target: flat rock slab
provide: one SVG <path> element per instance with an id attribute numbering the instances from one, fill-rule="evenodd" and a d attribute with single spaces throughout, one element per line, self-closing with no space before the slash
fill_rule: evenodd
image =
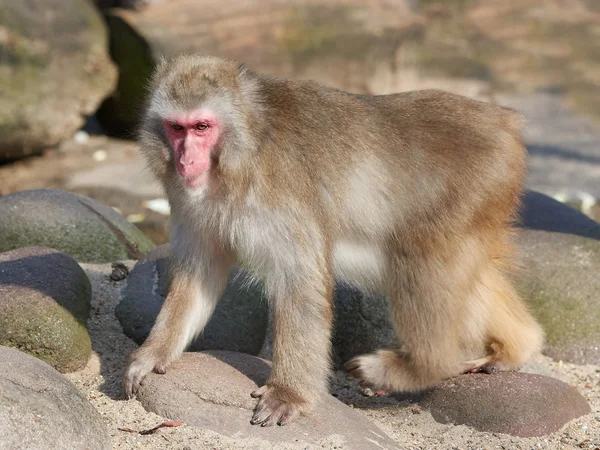
<path id="1" fill-rule="evenodd" d="M 60 450 L 65 449 L 107 450 L 111 448 L 110 438 L 103 420 L 99 413 L 69 381 L 46 363 L 14 349 L 0 346 L 0 423 L 0 448 L 12 449 Z"/>
<path id="2" fill-rule="evenodd" d="M 447 380 L 437 387 L 427 392 L 419 403 L 425 408 L 429 410 L 436 421 L 445 424 L 467 425 L 481 431 L 504 433 L 524 437 L 548 435 L 558 430 L 569 421 L 591 412 L 590 406 L 576 389 L 559 380 L 544 376 L 518 372 L 503 372 L 492 375 L 482 374 L 470 374 Z"/>
<path id="3" fill-rule="evenodd" d="M 0 254 L 0 344 L 17 348 L 45 361 L 61 372 L 70 372 L 82 368 L 89 358 L 91 351 L 91 342 L 86 326 L 90 308 L 91 294 L 91 287 L 89 279 L 81 267 L 70 257 L 55 250 L 41 247 L 30 247 L 6 252 Z"/>
<path id="4" fill-rule="evenodd" d="M 111 262 L 122 259 L 138 259 L 155 246 L 142 232 L 111 208 L 97 201 L 71 192 L 52 189 L 41 189 L 17 192 L 0 198 L 0 251 L 4 251 L 27 246 L 39 245 L 54 248 L 63 252 L 81 262 L 94 262 L 98 263 Z"/>
<path id="5" fill-rule="evenodd" d="M 242 268 L 235 268 L 229 278 L 227 287 L 203 333 L 195 339 L 189 347 L 191 351 L 210 350 L 228 350 L 257 355 L 263 346 L 268 324 L 268 305 L 262 287 L 255 284 L 249 285 Z M 124 296 L 114 312 L 123 327 L 124 333 L 140 345 L 145 341 L 165 300 L 168 284 L 168 263 L 170 252 L 170 245 L 162 245 L 149 252 L 136 265 L 129 276 Z"/>
<path id="6" fill-rule="evenodd" d="M 146 409 L 173 420 L 181 420 L 190 425 L 208 429 L 226 436 L 247 440 L 248 448 L 262 449 L 268 443 L 276 448 L 283 448 L 287 445 L 311 444 L 316 445 L 338 445 L 342 448 L 362 450 L 396 448 L 395 443 L 383 432 L 362 415 L 330 396 L 325 397 L 311 416 L 301 418 L 289 425 L 282 427 L 276 426 L 267 428 L 249 425 L 256 402 L 249 394 L 265 382 L 270 372 L 270 362 L 245 354 L 223 351 L 212 351 L 199 353 L 186 353 L 168 369 L 165 375 L 149 374 L 143 382 L 137 397 Z"/>

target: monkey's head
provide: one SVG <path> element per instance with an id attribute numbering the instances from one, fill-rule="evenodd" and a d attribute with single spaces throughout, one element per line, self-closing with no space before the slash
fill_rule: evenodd
<path id="1" fill-rule="evenodd" d="M 256 93 L 256 78 L 244 66 L 236 62 L 215 57 L 195 55 L 187 55 L 161 61 L 151 81 L 148 103 L 140 131 L 140 144 L 148 159 L 151 168 L 161 179 L 193 189 L 199 188 L 208 182 L 210 175 L 227 168 L 234 168 L 253 146 L 259 113 L 256 109 L 259 104 L 254 98 Z"/>

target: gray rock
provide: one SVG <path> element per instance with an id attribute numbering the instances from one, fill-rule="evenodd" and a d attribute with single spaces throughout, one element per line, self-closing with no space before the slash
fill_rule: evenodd
<path id="1" fill-rule="evenodd" d="M 334 329 L 332 341 L 333 349 L 333 363 L 335 368 L 340 368 L 353 357 L 382 348 L 397 348 L 397 342 L 390 318 L 387 297 L 378 294 L 362 292 L 355 288 L 341 284 L 336 284 L 334 296 L 335 314 Z"/>
<path id="2" fill-rule="evenodd" d="M 544 194 L 530 190 L 526 192 L 523 204 L 520 223 L 521 227 L 529 230 L 568 234 L 593 239 L 600 240 L 600 224 L 582 213 Z"/>
<path id="3" fill-rule="evenodd" d="M 101 416 L 77 389 L 69 381 L 50 366 L 39 360 L 16 350 L 0 346 L 0 431 L 0 447 L 8 449 L 64 450 L 69 449 L 107 450 L 111 448 L 110 437 Z"/>
<path id="4" fill-rule="evenodd" d="M 40 359 L 62 372 L 70 372 L 80 369 L 86 364 L 91 352 L 91 343 L 86 326 L 90 308 L 91 286 L 86 274 L 76 262 L 66 255 L 51 249 L 36 247 L 29 247 L 0 254 L 0 345 L 14 347 Z"/>
<path id="5" fill-rule="evenodd" d="M 190 350 L 197 351 L 208 349 L 236 351 L 255 355 L 259 353 L 263 344 L 266 332 L 268 319 L 268 305 L 261 286 L 247 284 L 242 268 L 236 268 L 230 276 L 227 287 L 203 333 L 190 345 Z M 115 313 L 127 335 L 139 344 L 143 343 L 151 329 L 167 294 L 169 245 L 162 245 L 150 252 L 136 264 L 129 277 L 124 296 L 116 309 Z"/>
<path id="6" fill-rule="evenodd" d="M 123 259 L 137 259 L 155 246 L 142 232 L 111 208 L 89 198 L 66 191 L 50 189 L 41 189 L 14 193 L 0 198 L 0 252 L 17 248 L 36 245 L 54 248 L 69 255 L 78 261 L 103 263 Z"/>
<path id="7" fill-rule="evenodd" d="M 30 0 L 26 2 L 7 0 L 0 0 L 0 28 L 2 32 L 2 70 L 0 74 L 0 102 L 2 106 L 0 117 L 0 128 L 2 136 L 0 143 L 0 161 L 17 158 L 36 153 L 63 140 L 72 136 L 74 132 L 84 124 L 85 116 L 94 112 L 100 103 L 114 88 L 117 74 L 107 51 L 107 36 L 104 23 L 99 13 L 90 2 L 82 0 Z"/>
<path id="8" fill-rule="evenodd" d="M 547 435 L 558 430 L 569 421 L 591 412 L 591 408 L 576 389 L 561 381 L 548 377 L 526 373 L 512 372 L 503 372 L 492 375 L 482 374 L 470 374 L 447 380 L 426 393 L 419 404 L 429 410 L 436 421 L 446 424 L 467 425 L 481 431 L 504 433 L 524 437 Z"/>
<path id="9" fill-rule="evenodd" d="M 150 374 L 145 378 L 138 394 L 138 399 L 146 409 L 173 420 L 181 420 L 190 425 L 213 431 L 226 436 L 248 439 L 247 448 L 257 449 L 264 448 L 264 443 L 269 442 L 283 448 L 288 444 L 307 444 L 328 446 L 332 444 L 345 448 L 368 450 L 396 448 L 394 442 L 363 415 L 330 396 L 324 397 L 311 416 L 301 418 L 286 426 L 265 428 L 249 425 L 256 400 L 250 397 L 250 393 L 265 382 L 270 372 L 269 362 L 246 354 L 221 351 L 199 353 L 186 353 L 168 369 L 165 375 Z"/>
<path id="10" fill-rule="evenodd" d="M 600 225 L 579 212 L 542 194 L 528 192 L 522 221 L 525 228 L 519 233 L 518 244 L 521 250 L 522 270 L 515 275 L 519 292 L 527 301 L 546 333 L 546 347 L 544 352 L 552 357 L 581 364 L 590 363 L 600 364 L 600 276 Z"/>

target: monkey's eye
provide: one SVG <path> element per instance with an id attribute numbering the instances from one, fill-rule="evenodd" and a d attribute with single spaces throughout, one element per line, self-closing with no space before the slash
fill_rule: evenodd
<path id="1" fill-rule="evenodd" d="M 180 131 L 184 130 L 184 128 L 183 126 L 176 123 L 171 123 L 170 125 L 172 129 L 176 131 Z"/>
<path id="2" fill-rule="evenodd" d="M 203 131 L 207 129 L 208 127 L 209 126 L 205 123 L 199 123 L 195 125 L 195 129 L 199 131 Z"/>

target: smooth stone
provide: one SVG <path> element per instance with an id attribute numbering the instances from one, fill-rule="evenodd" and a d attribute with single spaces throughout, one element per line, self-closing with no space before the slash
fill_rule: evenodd
<path id="1" fill-rule="evenodd" d="M 88 262 L 101 263 L 127 259 L 138 259 L 145 253 L 154 247 L 153 243 L 136 227 L 111 208 L 95 200 L 71 192 L 53 189 L 42 189 L 17 192 L 0 198 L 0 252 L 17 248 L 36 245 L 54 248 L 67 254 L 80 262 Z"/>
<path id="2" fill-rule="evenodd" d="M 590 406 L 576 389 L 561 381 L 546 376 L 517 372 L 501 372 L 493 375 L 483 374 L 469 374 L 447 380 L 426 393 L 420 402 L 421 406 L 429 410 L 436 421 L 445 424 L 466 425 L 482 431 L 508 434 L 523 437 L 541 436 L 550 434 L 560 429 L 568 422 L 591 412 Z"/>
<path id="3" fill-rule="evenodd" d="M 213 350 L 228 350 L 257 355 L 262 348 L 267 328 L 268 318 L 268 304 L 261 285 L 248 284 L 242 268 L 235 268 L 229 278 L 228 285 L 203 333 L 195 339 L 189 347 L 190 351 Z M 143 343 L 147 337 L 163 304 L 167 294 L 168 278 L 168 263 L 170 246 L 166 244 L 158 247 L 146 254 L 136 265 L 129 275 L 123 298 L 117 306 L 115 313 L 126 335 L 139 344 Z"/>
<path id="4" fill-rule="evenodd" d="M 108 53 L 107 42 L 107 30 L 100 14 L 91 2 L 79 0 L 30 0 L 26 1 L 0 0 L 0 28 L 2 32 L 2 69 L 0 73 L 0 103 L 2 107 L 0 118 L 0 161 L 10 160 L 38 153 L 71 137 L 85 123 L 85 117 L 95 112 L 101 101 L 113 91 L 117 80 L 117 71 Z"/>
<path id="5" fill-rule="evenodd" d="M 0 423 L 0 447 L 5 449 L 68 450 L 74 449 L 107 450 L 111 449 L 111 440 L 101 415 L 74 386 L 63 376 L 47 364 L 15 349 L 0 346 Z"/>
<path id="6" fill-rule="evenodd" d="M 582 364 L 600 364 L 600 275 L 600 225 L 580 212 L 545 195 L 529 191 L 526 197 L 522 223 L 524 228 L 518 232 L 518 244 L 520 251 L 521 270 L 515 274 L 518 290 L 527 302 L 546 332 L 546 345 L 544 353 L 556 359 Z"/>
<path id="7" fill-rule="evenodd" d="M 46 362 L 61 372 L 71 372 L 82 368 L 88 360 L 91 353 L 91 342 L 86 326 L 90 309 L 91 287 L 88 277 L 79 265 L 68 256 L 55 250 L 41 247 L 29 247 L 7 252 L 0 253 L 0 345 L 17 348 Z"/>
<path id="8" fill-rule="evenodd" d="M 261 443 L 268 442 L 282 448 L 287 444 L 337 445 L 341 448 L 376 450 L 397 448 L 395 443 L 382 431 L 361 414 L 328 395 L 324 397 L 310 416 L 302 417 L 290 424 L 282 427 L 276 426 L 266 428 L 250 425 L 250 421 L 256 400 L 251 398 L 250 393 L 265 382 L 270 372 L 270 362 L 245 354 L 223 351 L 211 351 L 199 353 L 184 353 L 183 357 L 171 365 L 165 375 L 149 374 L 144 380 L 137 396 L 145 409 L 173 420 L 181 420 L 189 425 L 213 431 L 222 435 L 247 440 L 248 448 L 262 449 Z"/>

